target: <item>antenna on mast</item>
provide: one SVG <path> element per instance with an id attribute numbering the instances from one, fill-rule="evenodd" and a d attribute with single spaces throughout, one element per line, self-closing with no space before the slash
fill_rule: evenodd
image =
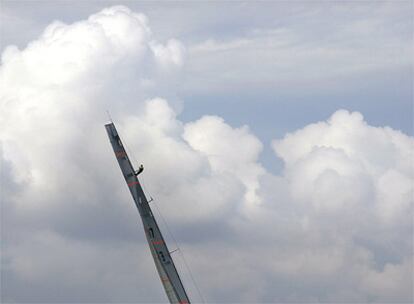
<path id="1" fill-rule="evenodd" d="M 113 123 L 112 117 L 111 116 L 109 110 L 106 110 L 107 115 L 110 122 Z"/>

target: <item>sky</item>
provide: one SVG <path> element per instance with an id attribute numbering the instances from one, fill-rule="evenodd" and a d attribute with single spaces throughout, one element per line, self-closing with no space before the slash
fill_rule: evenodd
<path id="1" fill-rule="evenodd" d="M 1 303 L 163 303 L 167 301 L 147 244 L 140 220 L 115 159 L 104 128 L 111 114 L 135 167 L 144 164 L 145 169 L 140 178 L 167 241 L 175 261 L 192 302 L 223 303 L 413 303 L 413 265 L 414 148 L 413 127 L 413 3 L 409 1 L 290 2 L 276 1 L 0 1 L 1 60 L 0 75 Z"/>

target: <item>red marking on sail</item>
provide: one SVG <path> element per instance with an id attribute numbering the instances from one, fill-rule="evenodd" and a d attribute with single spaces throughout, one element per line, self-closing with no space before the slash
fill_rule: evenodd
<path id="1" fill-rule="evenodd" d="M 139 182 L 137 181 L 132 182 L 128 183 L 129 188 L 130 187 L 134 185 L 139 184 Z"/>
<path id="2" fill-rule="evenodd" d="M 163 240 L 158 240 L 160 241 L 153 241 L 152 243 L 155 245 L 163 244 L 164 243 Z"/>
<path id="3" fill-rule="evenodd" d="M 118 158 L 126 156 L 126 152 L 124 151 L 118 151 L 120 152 L 115 152 L 116 157 L 118 157 Z"/>

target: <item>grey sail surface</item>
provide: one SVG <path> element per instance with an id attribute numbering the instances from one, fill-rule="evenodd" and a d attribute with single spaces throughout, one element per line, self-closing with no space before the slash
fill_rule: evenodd
<path id="1" fill-rule="evenodd" d="M 149 247 L 161 280 L 170 303 L 174 303 L 185 304 L 190 302 L 184 288 L 169 251 L 146 198 L 135 171 L 130 161 L 119 136 L 113 123 L 105 125 L 105 127 L 116 157 L 124 177 L 135 203 L 141 217 Z"/>

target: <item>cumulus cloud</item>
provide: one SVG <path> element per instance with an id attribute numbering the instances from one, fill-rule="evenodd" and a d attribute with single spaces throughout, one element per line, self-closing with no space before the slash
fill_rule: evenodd
<path id="1" fill-rule="evenodd" d="M 258 158 L 262 148 L 262 144 L 255 136 L 251 134 L 247 126 L 234 129 L 225 123 L 223 119 L 218 117 L 205 116 L 196 122 L 187 124 L 183 135 L 186 140 L 193 149 L 206 156 L 212 169 L 217 172 L 231 174 L 233 178 L 241 181 L 244 185 L 246 189 L 246 202 L 253 203 L 258 203 L 258 199 L 255 194 L 258 184 L 258 177 L 265 171 L 258 162 Z"/>
<path id="2" fill-rule="evenodd" d="M 353 302 L 377 301 L 408 302 L 412 300 L 412 278 L 413 138 L 395 130 L 367 125 L 360 113 L 337 111 L 326 121 L 311 124 L 272 143 L 275 153 L 286 165 L 281 176 L 271 174 L 258 161 L 263 145 L 247 126 L 233 127 L 217 116 L 205 116 L 195 121 L 184 123 L 178 119 L 179 101 L 173 90 L 186 59 L 184 46 L 177 40 L 156 41 L 149 27 L 147 18 L 122 6 L 115 6 L 101 11 L 82 21 L 67 25 L 57 21 L 48 26 L 40 37 L 21 50 L 11 46 L 4 51 L 0 70 L 1 90 L 0 135 L 3 191 L 2 196 L 2 301 L 14 302 L 163 302 L 165 298 L 141 230 L 138 215 L 125 186 L 105 134 L 105 109 L 110 109 L 134 164 L 144 163 L 143 185 L 169 220 L 208 301 L 215 302 Z M 198 300 L 190 284 L 190 297 Z"/>
<path id="3" fill-rule="evenodd" d="M 273 142 L 274 151 L 285 162 L 284 177 L 290 200 L 302 224 L 303 232 L 314 238 L 311 247 L 306 247 L 311 251 L 305 263 L 325 268 L 333 258 L 333 268 L 328 267 L 326 275 L 331 276 L 335 273 L 355 273 L 349 278 L 355 281 L 354 293 L 361 292 L 359 301 L 406 301 L 412 298 L 412 264 L 413 168 L 414 139 L 390 128 L 373 127 L 367 124 L 360 113 L 341 110 L 333 114 L 328 121 L 315 123 Z M 340 289 L 335 289 L 329 301 L 347 296 L 335 293 Z M 302 263 L 303 255 L 299 254 L 297 267 Z M 372 283 L 377 278 L 377 290 Z M 394 284 L 395 280 L 402 284 Z M 367 297 L 362 297 L 365 291 Z"/>
<path id="4" fill-rule="evenodd" d="M 414 169 L 413 164 L 413 139 L 399 132 L 388 128 L 378 128 L 367 125 L 360 113 L 351 113 L 342 110 L 335 113 L 328 121 L 310 125 L 295 133 L 287 135 L 283 140 L 273 142 L 273 147 L 277 155 L 282 158 L 286 165 L 285 173 L 292 186 L 292 194 L 297 199 L 310 204 L 322 210 L 331 209 L 341 211 L 348 207 L 353 209 L 368 201 L 376 202 L 375 210 L 384 221 L 389 220 L 395 221 L 408 212 L 411 208 L 412 182 Z"/>

